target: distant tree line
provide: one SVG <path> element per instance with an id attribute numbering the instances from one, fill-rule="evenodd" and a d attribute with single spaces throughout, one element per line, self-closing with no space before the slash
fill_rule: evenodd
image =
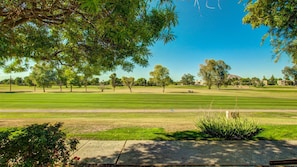
<path id="1" fill-rule="evenodd" d="M 156 65 L 150 73 L 151 78 L 148 79 L 144 78 L 140 78 L 136 79 L 130 76 L 124 76 L 121 78 L 117 77 L 116 73 L 112 73 L 109 78 L 110 79 L 105 81 L 98 78 L 100 77 L 92 74 L 92 69 L 84 68 L 84 70 L 78 68 L 66 66 L 54 66 L 48 63 L 35 64 L 31 69 L 31 73 L 27 76 L 23 78 L 17 77 L 14 79 L 5 79 L 0 82 L 2 84 L 13 84 L 23 86 L 28 86 L 41 87 L 45 93 L 45 89 L 57 84 L 62 92 L 63 86 L 69 89 L 72 93 L 72 86 L 84 87 L 86 92 L 89 85 L 97 85 L 99 89 L 103 92 L 106 85 L 111 85 L 115 92 L 116 86 L 127 86 L 132 93 L 132 86 L 158 86 L 162 87 L 162 91 L 165 92 L 165 87 L 170 84 L 193 85 L 201 84 L 206 85 L 210 90 L 214 85 L 219 89 L 223 86 L 233 85 L 234 86 L 246 85 L 247 86 L 262 87 L 265 85 L 277 85 L 278 80 L 284 80 L 286 85 L 296 85 L 297 75 L 297 66 L 290 67 L 286 66 L 282 71 L 284 75 L 284 79 L 280 78 L 275 78 L 273 74 L 268 80 L 265 76 L 261 79 L 256 77 L 248 78 L 242 78 L 238 76 L 228 74 L 231 67 L 222 60 L 215 60 L 211 59 L 209 60 L 205 60 L 205 64 L 201 64 L 198 74 L 203 79 L 203 83 L 196 83 L 194 75 L 188 73 L 183 75 L 180 81 L 175 82 L 170 77 L 169 69 L 160 65 Z"/>

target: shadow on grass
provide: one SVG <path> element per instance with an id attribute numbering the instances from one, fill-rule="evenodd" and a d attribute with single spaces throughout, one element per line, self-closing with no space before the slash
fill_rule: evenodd
<path id="1" fill-rule="evenodd" d="M 196 131 L 192 130 L 194 131 L 181 131 L 170 133 L 157 133 L 158 137 L 153 140 L 207 140 L 208 138 L 209 137 L 205 134 L 201 132 Z"/>
<path id="2" fill-rule="evenodd" d="M 191 130 L 192 131 L 187 130 L 189 131 L 181 131 L 169 133 L 156 133 L 157 137 L 153 140 L 166 141 L 174 141 L 189 140 L 193 141 L 194 140 L 198 141 L 199 140 L 207 140 L 212 141 L 225 140 L 229 140 L 227 139 L 221 138 L 217 138 L 211 137 L 208 135 L 202 132 Z M 249 140 L 265 140 L 272 141 L 277 140 L 276 138 L 272 137 L 273 136 L 267 137 L 261 136 L 261 131 L 259 134 L 255 136 L 251 139 L 246 139 Z M 242 139 L 237 139 L 239 140 L 244 140 Z M 235 140 L 237 140 L 236 139 L 232 139 Z"/>
<path id="3" fill-rule="evenodd" d="M 33 91 L 0 91 L 0 93 L 6 94 L 10 94 L 23 93 L 28 93 Z"/>

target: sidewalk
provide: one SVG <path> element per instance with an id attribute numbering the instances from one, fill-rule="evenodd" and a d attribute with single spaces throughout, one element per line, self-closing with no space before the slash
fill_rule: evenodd
<path id="1" fill-rule="evenodd" d="M 147 166 L 151 165 L 158 166 L 166 165 L 201 166 L 212 166 L 216 165 L 227 166 L 245 166 L 268 165 L 271 160 L 293 159 L 297 159 L 297 141 L 135 141 L 131 140 L 125 141 L 109 141 L 81 140 L 77 151 L 71 156 L 80 158 L 79 162 L 85 164 L 92 164 L 100 165 L 105 164 L 126 166 L 135 166 L 133 165 Z"/>

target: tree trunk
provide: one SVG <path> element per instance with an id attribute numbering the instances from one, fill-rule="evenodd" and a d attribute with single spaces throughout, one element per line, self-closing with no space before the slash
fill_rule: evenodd
<path id="1" fill-rule="evenodd" d="M 85 83 L 84 87 L 85 85 L 85 92 L 87 92 L 87 84 Z"/>
<path id="2" fill-rule="evenodd" d="M 212 85 L 208 85 L 208 89 L 210 90 Z"/>
<path id="3" fill-rule="evenodd" d="M 163 87 L 163 93 L 165 93 L 165 86 L 161 86 Z"/>
<path id="4" fill-rule="evenodd" d="M 45 92 L 45 86 L 43 84 L 43 92 Z"/>
<path id="5" fill-rule="evenodd" d="M 10 93 L 12 90 L 12 79 L 10 74 Z"/>
<path id="6" fill-rule="evenodd" d="M 70 92 L 72 92 L 72 85 L 70 85 Z"/>
<path id="7" fill-rule="evenodd" d="M 60 92 L 62 92 L 62 82 L 60 80 L 60 85 L 59 83 L 60 88 Z"/>

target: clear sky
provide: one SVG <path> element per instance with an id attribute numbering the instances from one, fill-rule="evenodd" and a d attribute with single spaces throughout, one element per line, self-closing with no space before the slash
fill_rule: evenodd
<path id="1" fill-rule="evenodd" d="M 261 45 L 262 36 L 267 32 L 267 28 L 254 29 L 249 25 L 242 24 L 242 19 L 245 14 L 244 9 L 244 3 L 238 4 L 238 0 L 220 0 L 220 10 L 217 4 L 218 0 L 208 0 L 208 5 L 216 9 L 210 9 L 206 7 L 206 0 L 200 0 L 200 10 L 198 10 L 198 6 L 194 6 L 194 0 L 174 0 L 177 7 L 177 11 L 179 18 L 179 23 L 174 30 L 177 39 L 165 45 L 159 41 L 151 48 L 152 56 L 149 60 L 150 64 L 147 68 L 137 67 L 130 73 L 124 73 L 120 70 L 116 71 L 118 77 L 123 76 L 132 76 L 136 78 L 143 77 L 148 79 L 150 70 L 151 72 L 156 64 L 161 64 L 169 69 L 171 78 L 178 82 L 184 74 L 189 73 L 195 76 L 197 81 L 201 79 L 197 74 L 199 70 L 199 65 L 204 63 L 205 59 L 209 59 L 222 60 L 226 63 L 231 66 L 230 74 L 234 74 L 243 77 L 259 77 L 261 80 L 265 75 L 267 79 L 273 76 L 283 78 L 281 71 L 285 66 L 292 66 L 291 62 L 286 55 L 282 56 L 278 63 L 275 63 L 273 57 L 273 49 L 269 44 L 267 39 L 263 45 Z M 110 75 L 110 72 L 104 76 Z"/>
<path id="2" fill-rule="evenodd" d="M 179 81 L 183 75 L 189 73 L 195 76 L 195 80 L 200 80 L 197 74 L 199 70 L 199 65 L 204 63 L 206 59 L 222 60 L 226 63 L 231 66 L 230 74 L 234 74 L 243 77 L 259 77 L 260 79 L 264 76 L 269 78 L 273 75 L 279 78 L 283 77 L 281 70 L 286 66 L 292 65 L 289 59 L 286 55 L 282 56 L 278 63 L 275 63 L 273 57 L 273 48 L 269 46 L 268 39 L 261 47 L 261 42 L 262 36 L 268 31 L 265 27 L 253 30 L 250 25 L 243 25 L 242 20 L 244 14 L 244 3 L 238 4 L 238 0 L 220 0 L 220 5 L 221 9 L 219 9 L 217 4 L 218 0 L 208 0 L 208 5 L 216 9 L 211 9 L 206 7 L 206 0 L 200 0 L 200 11 L 194 4 L 194 0 L 174 0 L 177 7 L 177 12 L 179 19 L 179 24 L 173 29 L 177 39 L 165 45 L 160 42 L 151 47 L 152 56 L 149 60 L 150 64 L 145 68 L 137 66 L 134 71 L 129 73 L 120 70 L 115 71 L 118 77 L 127 76 L 134 76 L 136 79 L 142 77 L 149 79 L 149 72 L 152 71 L 156 64 L 161 64 L 169 69 L 171 78 L 175 81 Z M 99 77 L 102 80 L 108 80 L 111 73 L 106 73 Z M 6 78 L 10 75 L 0 72 L 0 79 Z"/>

